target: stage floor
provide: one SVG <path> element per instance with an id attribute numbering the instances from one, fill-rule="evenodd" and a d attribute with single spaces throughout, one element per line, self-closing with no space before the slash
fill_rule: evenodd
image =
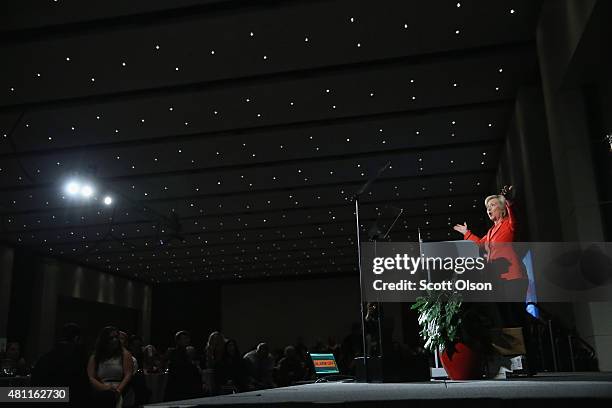
<path id="1" fill-rule="evenodd" d="M 286 406 L 297 407 L 316 404 L 317 408 L 328 405 L 336 407 L 343 406 L 374 406 L 379 407 L 414 406 L 431 406 L 434 401 L 449 403 L 451 400 L 472 404 L 478 400 L 490 400 L 504 401 L 515 404 L 520 400 L 549 400 L 553 401 L 578 399 L 604 403 L 604 399 L 612 399 L 612 373 L 548 373 L 526 378 L 518 378 L 502 380 L 456 381 L 436 381 L 416 383 L 372 383 L 338 382 L 318 383 L 189 400 L 152 404 L 145 407 L 157 407 L 230 406 L 254 406 L 277 407 Z"/>

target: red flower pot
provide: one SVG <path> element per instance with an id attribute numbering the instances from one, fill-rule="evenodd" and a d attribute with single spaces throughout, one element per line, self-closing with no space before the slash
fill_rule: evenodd
<path id="1" fill-rule="evenodd" d="M 478 352 L 463 343 L 456 343 L 450 353 L 446 353 L 450 350 L 446 349 L 440 355 L 441 362 L 451 380 L 468 380 L 481 379 L 483 375 L 483 356 Z"/>

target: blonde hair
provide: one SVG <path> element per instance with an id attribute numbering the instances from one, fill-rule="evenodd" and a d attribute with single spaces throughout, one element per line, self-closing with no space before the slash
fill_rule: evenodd
<path id="1" fill-rule="evenodd" d="M 225 347 L 225 339 L 223 335 L 218 331 L 213 331 L 209 336 L 207 343 L 205 347 L 206 360 L 208 368 L 212 368 L 214 364 L 222 359 Z"/>
<path id="2" fill-rule="evenodd" d="M 499 205 L 502 212 L 502 217 L 506 217 L 507 213 L 506 206 L 506 198 L 502 195 L 491 195 L 487 197 L 486 198 L 484 202 L 486 208 L 488 204 L 491 200 L 495 199 L 498 200 Z"/>

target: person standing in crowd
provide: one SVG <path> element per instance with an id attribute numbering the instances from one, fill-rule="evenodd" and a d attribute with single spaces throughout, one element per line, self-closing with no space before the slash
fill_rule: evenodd
<path id="1" fill-rule="evenodd" d="M 219 389 L 230 386 L 234 391 L 239 392 L 246 391 L 248 387 L 247 380 L 247 368 L 245 360 L 243 359 L 237 344 L 235 340 L 231 339 L 227 339 L 225 342 L 225 347 L 222 360 L 215 366 L 215 381 Z"/>
<path id="2" fill-rule="evenodd" d="M 119 331 L 119 338 L 121 345 L 123 349 L 129 351 L 133 362 L 133 372 L 136 372 L 139 368 L 138 363 L 136 358 L 131 352 L 128 347 L 128 335 L 127 333 L 123 331 Z"/>
<path id="3" fill-rule="evenodd" d="M 281 358 L 278 365 L 278 386 L 288 386 L 305 379 L 306 371 L 303 363 L 296 351 L 295 347 L 291 346 L 287 346 L 284 350 L 284 357 Z"/>
<path id="4" fill-rule="evenodd" d="M 270 353 L 269 346 L 265 343 L 261 343 L 254 349 L 245 354 L 244 358 L 247 364 L 249 374 L 252 379 L 255 388 L 260 389 L 271 388 L 275 387 L 273 379 L 274 359 Z"/>
<path id="5" fill-rule="evenodd" d="M 138 367 L 143 367 L 144 352 L 143 349 L 143 339 L 139 336 L 134 334 L 129 337 L 128 345 L 128 349 L 135 358 L 137 362 Z"/>
<path id="6" fill-rule="evenodd" d="M 99 407 L 118 407 L 131 406 L 133 403 L 133 393 L 125 393 L 127 387 L 133 375 L 133 360 L 131 354 L 127 350 L 123 348 L 119 339 L 119 331 L 114 327 L 108 326 L 103 328 L 98 337 L 96 342 L 94 354 L 89 358 L 87 369 L 89 380 L 94 390 L 94 400 Z"/>
<path id="7" fill-rule="evenodd" d="M 80 407 L 88 405 L 89 385 L 86 368 L 87 364 L 87 356 L 82 346 L 80 327 L 74 323 L 67 323 L 62 328 L 60 337 L 53 349 L 39 358 L 32 371 L 31 385 L 38 387 L 68 387 L 70 395 L 69 407 Z"/>
<path id="8" fill-rule="evenodd" d="M 191 345 L 191 336 L 189 332 L 183 330 L 175 333 L 175 349 L 169 352 L 168 363 L 168 373 L 169 375 L 165 395 L 165 400 L 170 401 L 201 397 L 202 395 L 202 381 L 200 373 L 190 356 L 187 348 Z"/>
<path id="9" fill-rule="evenodd" d="M 141 405 L 148 402 L 151 392 L 147 387 L 144 372 L 136 357 L 129 346 L 129 339 L 135 336 L 128 336 L 127 332 L 119 331 L 119 338 L 123 348 L 130 352 L 133 363 L 133 375 L 129 385 L 128 384 L 128 389 L 134 396 L 134 404 Z M 134 347 L 135 351 L 142 353 L 141 348 L 139 347 Z"/>
<path id="10" fill-rule="evenodd" d="M 207 343 L 204 351 L 205 357 L 204 362 L 206 366 L 202 368 L 214 369 L 217 364 L 223 360 L 225 347 L 225 339 L 223 335 L 218 331 L 214 331 L 209 335 Z"/>
<path id="11" fill-rule="evenodd" d="M 202 360 L 200 362 L 200 366 L 204 372 L 203 377 L 207 394 L 214 395 L 219 394 L 221 383 L 219 383 L 219 374 L 217 371 L 223 360 L 225 347 L 225 337 L 218 331 L 214 331 L 210 333 L 205 346 Z"/>
<path id="12" fill-rule="evenodd" d="M 363 343 L 361 324 L 358 322 L 353 322 L 351 326 L 351 331 L 343 340 L 342 344 L 343 356 L 338 362 L 340 369 L 343 373 L 354 375 L 355 373 L 355 357 L 362 355 Z"/>
<path id="13" fill-rule="evenodd" d="M 161 359 L 157 350 L 154 345 L 148 344 L 150 345 L 145 346 L 143 352 L 143 369 L 145 374 L 156 374 L 160 372 L 162 368 L 162 364 Z"/>
<path id="14" fill-rule="evenodd" d="M 0 368 L 7 369 L 15 373 L 15 375 L 20 375 L 24 376 L 29 374 L 30 368 L 21 354 L 21 347 L 19 342 L 9 342 L 6 347 L 6 352 L 0 355 Z"/>

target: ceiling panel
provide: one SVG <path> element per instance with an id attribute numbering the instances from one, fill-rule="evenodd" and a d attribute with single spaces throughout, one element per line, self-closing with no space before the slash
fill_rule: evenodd
<path id="1" fill-rule="evenodd" d="M 0 44 L 4 57 L 0 79 L 0 241 L 118 275 L 153 283 L 215 279 L 259 279 L 297 275 L 354 274 L 357 262 L 353 195 L 369 180 L 379 175 L 362 196 L 360 235 L 363 240 L 382 235 L 400 215 L 386 239 L 415 241 L 419 228 L 425 241 L 461 238 L 450 227 L 465 220 L 476 232 L 487 228 L 482 200 L 494 191 L 500 154 L 511 125 L 517 89 L 539 81 L 534 33 L 541 2 L 532 0 L 396 2 L 314 1 L 247 2 L 243 1 L 111 2 L 104 7 L 61 1 L 13 4 L 0 17 L 4 23 Z M 89 199 L 67 191 L 69 180 L 92 186 Z"/>

